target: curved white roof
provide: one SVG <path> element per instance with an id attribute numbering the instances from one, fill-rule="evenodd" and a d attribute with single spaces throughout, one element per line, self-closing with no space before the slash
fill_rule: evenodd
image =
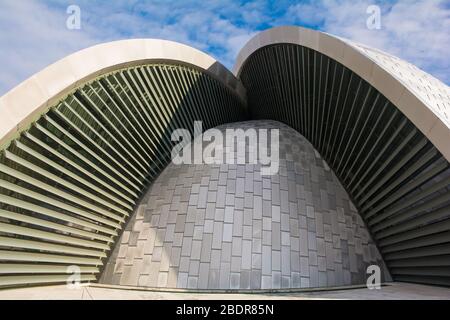
<path id="1" fill-rule="evenodd" d="M 233 71 L 238 76 L 243 65 L 252 53 L 263 47 L 274 44 L 286 43 L 300 45 L 317 51 L 335 60 L 354 72 L 373 86 L 394 104 L 436 147 L 449 162 L 450 160 L 450 87 L 411 64 L 398 58 L 378 50 L 341 38 L 314 30 L 290 26 L 284 26 L 266 30 L 253 37 L 239 52 Z"/>
<path id="2" fill-rule="evenodd" d="M 194 66 L 204 70 L 216 78 L 238 94 L 244 100 L 245 91 L 241 83 L 235 78 L 231 72 L 209 55 L 186 45 L 170 41 L 155 39 L 132 39 L 101 44 L 79 51 L 60 60 L 44 69 L 23 82 L 0 98 L 0 147 L 5 145 L 25 129 L 44 112 L 62 98 L 80 85 L 93 79 L 100 75 L 119 69 L 147 63 L 151 61 L 175 61 L 180 63 Z"/>
<path id="3" fill-rule="evenodd" d="M 450 88 L 440 81 L 409 63 L 381 51 L 324 33 L 299 27 L 276 27 L 260 33 L 250 40 L 239 53 L 233 71 L 238 76 L 241 67 L 247 58 L 255 51 L 265 46 L 280 43 L 296 44 L 310 48 L 328 56 L 350 69 L 367 81 L 385 96 L 416 125 L 419 130 L 436 146 L 446 159 L 450 161 Z M 196 66 L 207 71 L 244 97 L 245 91 L 240 82 L 224 67 L 209 55 L 188 46 L 170 41 L 151 39 L 135 39 L 105 43 L 79 51 L 51 65 L 20 84 L 0 98 L 0 146 L 4 145 L 36 119 L 48 108 L 78 86 L 102 74 L 126 67 L 146 63 L 152 60 L 170 60 Z"/>

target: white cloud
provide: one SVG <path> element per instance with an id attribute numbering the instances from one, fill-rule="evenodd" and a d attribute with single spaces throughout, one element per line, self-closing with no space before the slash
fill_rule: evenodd
<path id="1" fill-rule="evenodd" d="M 449 83 L 450 77 L 448 57 L 449 48 L 450 10 L 443 6 L 443 1 L 432 0 L 424 1 L 399 1 L 393 5 L 382 5 L 382 30 L 370 30 L 366 29 L 366 7 L 373 2 L 362 0 L 351 1 L 325 0 L 295 4 L 257 0 L 230 3 L 226 0 L 214 0 L 203 2 L 194 0 L 172 1 L 148 1 L 126 0 L 105 2 L 86 0 L 75 1 L 81 7 L 82 29 L 71 31 L 66 28 L 66 9 L 74 0 L 1 0 L 0 5 L 0 56 L 3 70 L 0 74 L 0 95 L 46 66 L 69 54 L 97 43 L 126 38 L 161 38 L 185 43 L 209 53 L 231 69 L 239 49 L 260 29 L 272 25 L 300 24 L 309 26 L 319 24 L 321 29 L 383 50 L 404 58 Z"/>
<path id="2" fill-rule="evenodd" d="M 97 43 L 127 38 L 161 38 L 181 42 L 210 53 L 226 65 L 231 68 L 238 51 L 251 36 L 253 31 L 244 27 L 238 27 L 222 15 L 235 16 L 239 14 L 239 7 L 226 6 L 226 1 L 216 0 L 202 4 L 185 1 L 163 2 L 146 2 L 131 0 L 109 2 L 108 4 L 83 0 L 77 2 L 81 9 L 82 24 L 80 30 L 67 30 L 66 25 L 67 14 L 66 9 L 72 1 L 49 0 L 44 3 L 37 0 L 1 0 L 0 5 L 0 58 L 4 65 L 0 78 L 0 95 L 46 66 L 69 54 Z M 200 5 L 203 10 L 198 10 Z"/>
<path id="3" fill-rule="evenodd" d="M 2 61 L 2 71 L 0 75 L 0 95 L 6 91 L 49 64 L 79 49 L 93 44 L 95 42 L 86 33 L 71 31 L 66 28 L 66 15 L 65 11 L 60 14 L 51 11 L 44 5 L 31 1 L 25 1 L 3 0 L 0 5 L 0 51 L 0 61 Z"/>
<path id="4" fill-rule="evenodd" d="M 322 30 L 343 37 L 374 47 L 392 54 L 412 63 L 432 74 L 446 83 L 450 83 L 450 68 L 448 56 L 450 51 L 450 8 L 445 6 L 445 2 L 440 0 L 417 1 L 413 0 L 400 0 L 393 4 L 380 2 L 381 12 L 381 29 L 369 30 L 366 25 L 366 21 L 369 16 L 366 12 L 367 6 L 378 3 L 374 1 L 361 0 L 353 1 L 324 0 L 323 1 L 300 5 L 291 6 L 287 12 L 295 15 L 295 19 L 291 16 L 285 16 L 285 18 L 298 23 L 307 23 L 322 21 Z"/>

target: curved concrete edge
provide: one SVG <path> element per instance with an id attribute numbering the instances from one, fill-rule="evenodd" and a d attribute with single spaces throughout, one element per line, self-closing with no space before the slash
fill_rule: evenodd
<path id="1" fill-rule="evenodd" d="M 148 63 L 152 61 L 171 61 L 196 67 L 203 70 L 220 81 L 236 93 L 245 104 L 245 90 L 241 82 L 226 68 L 209 55 L 189 46 L 177 42 L 155 39 L 132 39 L 116 41 L 97 45 L 82 50 L 68 56 L 54 63 L 26 80 L 0 98 L 0 148 L 5 146 L 16 137 L 43 113 L 72 91 L 81 85 L 99 76 L 119 69 Z"/>
<path id="2" fill-rule="evenodd" d="M 88 287 L 109 289 L 128 290 L 146 292 L 156 292 L 179 293 L 216 294 L 220 293 L 231 294 L 266 294 L 291 293 L 325 292 L 345 290 L 363 289 L 368 288 L 366 284 L 323 287 L 301 288 L 291 288 L 269 289 L 195 289 L 173 288 L 149 287 L 130 286 L 120 285 L 113 285 L 90 282 L 83 285 Z M 379 285 L 382 287 L 390 286 L 394 283 L 392 281 L 388 282 L 383 282 Z"/>
<path id="3" fill-rule="evenodd" d="M 367 55 L 353 42 L 318 31 L 295 26 L 282 26 L 266 30 L 254 36 L 240 51 L 232 72 L 239 78 L 242 67 L 250 56 L 260 48 L 276 44 L 294 44 L 310 48 L 335 60 L 354 72 L 374 87 L 396 106 L 434 145 L 449 162 L 450 160 L 450 126 L 437 109 L 440 105 L 434 106 L 425 102 L 392 72 L 380 65 Z M 435 79 L 441 85 L 450 92 L 448 86 Z"/>

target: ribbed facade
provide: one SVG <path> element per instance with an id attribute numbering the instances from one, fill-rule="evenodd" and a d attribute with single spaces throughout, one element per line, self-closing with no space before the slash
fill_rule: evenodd
<path id="1" fill-rule="evenodd" d="M 187 66 L 164 64 L 150 64 L 121 70 L 100 77 L 76 90 L 53 107 L 0 154 L 0 286 L 36 283 L 63 282 L 67 281 L 67 265 L 79 265 L 83 281 L 95 281 L 108 255 L 140 196 L 169 162 L 172 147 L 171 134 L 175 128 L 185 128 L 192 131 L 194 120 L 202 119 L 206 128 L 243 118 L 244 110 L 241 100 L 217 80 L 203 72 Z"/>
<path id="2" fill-rule="evenodd" d="M 347 68 L 321 53 L 298 45 L 282 44 L 262 48 L 249 57 L 240 72 L 240 78 L 247 90 L 249 110 L 253 119 L 273 119 L 284 122 L 305 136 L 328 162 L 348 192 L 368 226 L 395 280 L 448 284 L 450 280 L 449 255 L 450 251 L 450 176 L 449 163 L 421 132 L 387 99 L 363 79 Z"/>

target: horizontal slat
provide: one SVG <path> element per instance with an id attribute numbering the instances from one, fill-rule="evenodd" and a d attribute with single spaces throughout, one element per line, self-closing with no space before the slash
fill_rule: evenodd
<path id="1" fill-rule="evenodd" d="M 68 268 L 71 266 L 50 265 L 36 264 L 0 264 L 0 274 L 16 274 L 39 273 L 43 273 L 47 274 L 58 273 L 69 273 L 70 271 Z M 99 272 L 99 269 L 95 267 L 86 267 L 80 266 L 80 273 L 84 274 L 89 273 L 95 273 Z"/>
<path id="2" fill-rule="evenodd" d="M 114 228 L 120 228 L 120 223 L 118 223 L 81 209 L 44 195 L 19 186 L 11 183 L 4 180 L 0 180 L 2 187 L 21 194 L 26 195 L 26 196 L 53 206 L 66 210 L 75 214 L 92 220 L 98 222 L 108 225 Z"/>
<path id="3" fill-rule="evenodd" d="M 450 245 L 446 243 L 433 246 L 417 248 L 400 251 L 396 252 L 388 253 L 383 256 L 385 260 L 389 261 L 392 260 L 411 258 L 422 257 L 445 255 L 450 254 Z"/>
<path id="4" fill-rule="evenodd" d="M 439 256 L 421 257 L 415 258 L 396 260 L 389 262 L 389 267 L 414 267 L 437 266 L 448 266 L 450 269 L 450 255 L 441 255 Z"/>
<path id="5" fill-rule="evenodd" d="M 450 241 L 449 237 L 450 235 L 450 231 L 429 235 L 401 242 L 381 249 L 382 253 L 388 253 L 398 251 L 415 248 L 430 246 L 434 245 L 448 242 L 450 247 Z"/>
<path id="6" fill-rule="evenodd" d="M 0 236 L 0 246 L 7 247 L 19 248 L 39 250 L 51 252 L 67 253 L 77 255 L 84 256 L 84 255 L 97 257 L 102 258 L 106 258 L 106 253 L 102 251 L 97 251 L 80 248 L 49 243 L 36 241 L 26 240 L 15 238 L 11 238 Z"/>
<path id="7" fill-rule="evenodd" d="M 32 228 L 23 227 L 11 224 L 0 223 L 0 232 L 8 233 L 47 240 L 77 245 L 80 246 L 105 250 L 109 250 L 109 246 L 103 243 L 93 241 L 85 240 L 74 237 L 62 235 L 55 233 L 43 231 Z"/>
<path id="8" fill-rule="evenodd" d="M 446 207 L 424 215 L 397 226 L 383 230 L 379 233 L 375 234 L 375 238 L 379 240 L 378 242 L 380 246 L 384 246 L 398 242 L 402 240 L 406 240 L 417 237 L 450 230 L 450 219 L 443 221 L 442 218 L 447 218 L 450 214 L 450 208 Z"/>
<path id="9" fill-rule="evenodd" d="M 134 197 L 137 197 L 137 194 L 132 191 L 125 186 L 91 161 L 81 154 L 80 150 L 76 150 L 65 143 L 61 140 L 57 138 L 47 130 L 38 124 L 36 124 L 36 128 L 40 129 L 43 132 L 56 141 L 62 146 L 73 154 L 85 163 L 90 165 L 96 171 L 103 175 L 110 180 L 129 193 Z M 129 201 L 129 203 L 133 203 L 133 200 L 128 196 L 119 191 L 111 186 L 105 186 L 106 182 L 92 174 L 89 174 L 89 172 L 73 162 L 67 162 L 72 164 L 76 168 L 88 176 L 101 184 L 110 190 L 119 194 L 120 196 Z M 44 116 L 45 120 L 62 132 L 76 143 L 77 143 L 77 148 L 83 147 L 80 141 L 54 121 L 53 119 L 46 115 Z M 90 154 L 95 155 L 95 153 L 86 147 L 86 149 L 82 148 L 90 153 Z M 70 171 L 66 173 L 70 176 Z"/>
<path id="10" fill-rule="evenodd" d="M 44 190 L 57 196 L 59 196 L 72 202 L 81 205 L 86 208 L 94 211 L 105 216 L 113 219 L 120 222 L 125 222 L 124 218 L 106 210 L 93 205 L 71 194 L 54 187 L 22 173 L 18 171 L 8 167 L 0 164 L 0 171 L 1 171 L 11 176 L 21 180 L 32 185 L 36 187 Z"/>
<path id="11" fill-rule="evenodd" d="M 435 193 L 441 189 L 445 188 L 450 182 L 450 178 L 433 184 L 428 188 L 424 190 L 420 190 L 420 192 L 414 195 L 382 212 L 376 216 L 368 222 L 369 226 L 373 226 L 373 230 L 377 231 L 388 225 L 393 223 L 390 221 L 394 221 L 401 220 L 405 213 L 400 214 L 396 217 L 394 214 L 407 207 L 419 202 L 423 199 Z M 426 203 L 421 203 L 407 212 L 406 216 L 412 216 L 424 209 L 428 208 L 430 205 L 436 205 L 445 201 L 449 199 L 447 193 L 440 196 L 427 201 Z M 391 220 L 387 220 L 390 216 L 394 216 Z M 383 222 L 384 219 L 386 222 Z"/>
<path id="12" fill-rule="evenodd" d="M 30 284 L 34 284 L 55 283 L 61 283 L 69 281 L 68 275 L 37 275 L 27 276 L 23 276 L 0 276 L 0 286 L 8 286 Z M 84 282 L 91 281 L 95 281 L 96 279 L 95 275 L 80 275 L 80 281 Z"/>
<path id="13" fill-rule="evenodd" d="M 73 256 L 51 254 L 39 253 L 32 252 L 26 251 L 12 251 L 0 250 L 0 261 L 17 261 L 38 262 L 61 263 L 79 265 L 77 264 L 86 265 L 102 266 L 103 264 L 101 259 L 88 258 Z"/>
<path id="14" fill-rule="evenodd" d="M 442 267 L 438 267 L 434 266 L 430 267 L 426 266 L 428 267 L 394 267 L 390 270 L 392 275 L 406 275 L 423 276 L 446 277 L 450 278 L 450 269 L 448 266 Z"/>
<path id="15" fill-rule="evenodd" d="M 440 277 L 426 276 L 420 275 L 422 276 L 408 275 L 396 275 L 394 278 L 395 281 L 408 282 L 425 284 L 429 284 L 441 286 L 450 286 L 450 278 L 448 277 Z"/>
<path id="16" fill-rule="evenodd" d="M 72 128 L 76 129 L 79 134 L 91 144 L 97 148 L 102 151 L 102 156 L 106 158 L 110 162 L 125 172 L 125 176 L 119 173 L 122 178 L 129 184 L 138 192 L 141 188 L 143 186 L 143 182 L 137 177 L 128 169 L 126 168 L 124 164 L 115 158 L 108 152 L 101 147 L 98 142 L 89 137 L 89 135 L 82 130 L 76 123 L 67 116 L 57 107 L 54 112 L 62 119 L 69 124 Z M 79 115 L 72 111 L 72 108 L 68 107 L 68 108 L 76 118 L 78 122 L 78 120 L 88 127 L 89 127 L 83 119 Z M 95 157 L 105 165 L 106 161 L 102 159 L 95 153 L 93 153 L 98 157 Z M 113 149 L 116 155 L 119 155 L 120 153 L 108 144 L 109 147 Z M 97 133 L 96 133 L 97 137 L 101 136 Z M 115 171 L 119 172 L 116 168 Z M 65 103 L 66 107 L 67 105 L 66 101 Z M 133 179 L 133 181 L 130 180 Z"/>
<path id="17" fill-rule="evenodd" d="M 6 196 L 0 194 L 0 202 L 10 205 L 14 206 L 39 213 L 47 216 L 65 221 L 89 228 L 95 230 L 116 236 L 118 234 L 116 230 L 109 229 L 94 223 L 84 220 L 65 214 L 49 209 L 18 199 L 12 197 Z"/>
<path id="18" fill-rule="evenodd" d="M 66 130 L 60 126 L 52 119 L 48 115 L 44 116 L 45 120 L 52 124 L 54 126 L 77 144 L 77 148 L 81 148 L 87 152 L 98 161 L 107 168 L 113 172 L 122 179 L 134 187 L 135 191 L 136 190 L 140 189 L 135 186 L 122 174 L 115 168 L 110 164 L 103 159 L 93 151 L 82 143 L 81 141 L 77 139 L 71 134 Z M 138 196 L 136 192 L 132 190 L 125 186 L 109 175 L 106 176 L 119 185 L 133 196 L 136 197 Z M 101 172 L 105 172 L 102 169 Z M 60 116 L 63 117 L 63 115 Z"/>
<path id="19" fill-rule="evenodd" d="M 58 152 L 28 132 L 26 132 L 25 136 L 32 141 L 49 152 L 57 157 L 64 162 L 70 165 L 93 180 L 109 190 L 108 192 L 88 181 L 79 175 L 53 162 L 52 168 L 55 168 L 89 188 L 112 200 L 113 201 L 106 201 L 91 193 L 80 192 L 95 201 L 122 213 L 126 214 L 127 212 L 116 205 L 116 203 L 121 205 L 128 209 L 133 209 L 130 204 L 134 201 L 112 186 L 112 184 L 98 177 L 83 167 L 62 154 L 59 147 L 59 152 Z M 33 170 L 56 181 L 57 181 L 68 188 L 78 192 L 83 189 L 45 170 L 33 165 Z M 87 159 L 82 156 L 76 151 L 54 135 L 37 123 L 34 125 L 41 131 L 55 141 L 61 146 L 73 153 L 83 161 L 87 163 L 91 164 Z M 128 203 L 119 198 L 115 195 L 111 193 L 111 191 L 129 202 Z"/>
<path id="20" fill-rule="evenodd" d="M 92 239 L 102 240 L 108 243 L 113 242 L 112 237 L 108 237 L 97 233 L 90 232 L 75 228 L 48 221 L 43 219 L 40 219 L 29 216 L 16 213 L 0 209 L 0 217 L 1 217 L 27 223 L 52 229 L 72 234 L 78 235 Z"/>
<path id="21" fill-rule="evenodd" d="M 365 216 L 366 220 L 370 218 L 381 210 L 389 205 L 393 204 L 393 206 L 389 207 L 390 209 L 394 208 L 395 204 L 394 202 L 400 199 L 408 193 L 420 187 L 424 183 L 431 178 L 444 170 L 448 165 L 448 163 L 442 159 L 439 160 L 442 160 L 437 162 L 438 164 L 431 169 L 422 174 L 418 177 L 416 177 L 411 181 L 406 184 L 396 191 L 391 195 L 384 200 L 374 208 L 369 211 Z M 379 219 L 372 222 L 372 220 L 369 220 L 369 225 L 371 225 L 375 222 L 381 220 L 380 215 L 376 215 L 376 219 Z M 401 204 L 405 201 L 400 201 Z"/>

